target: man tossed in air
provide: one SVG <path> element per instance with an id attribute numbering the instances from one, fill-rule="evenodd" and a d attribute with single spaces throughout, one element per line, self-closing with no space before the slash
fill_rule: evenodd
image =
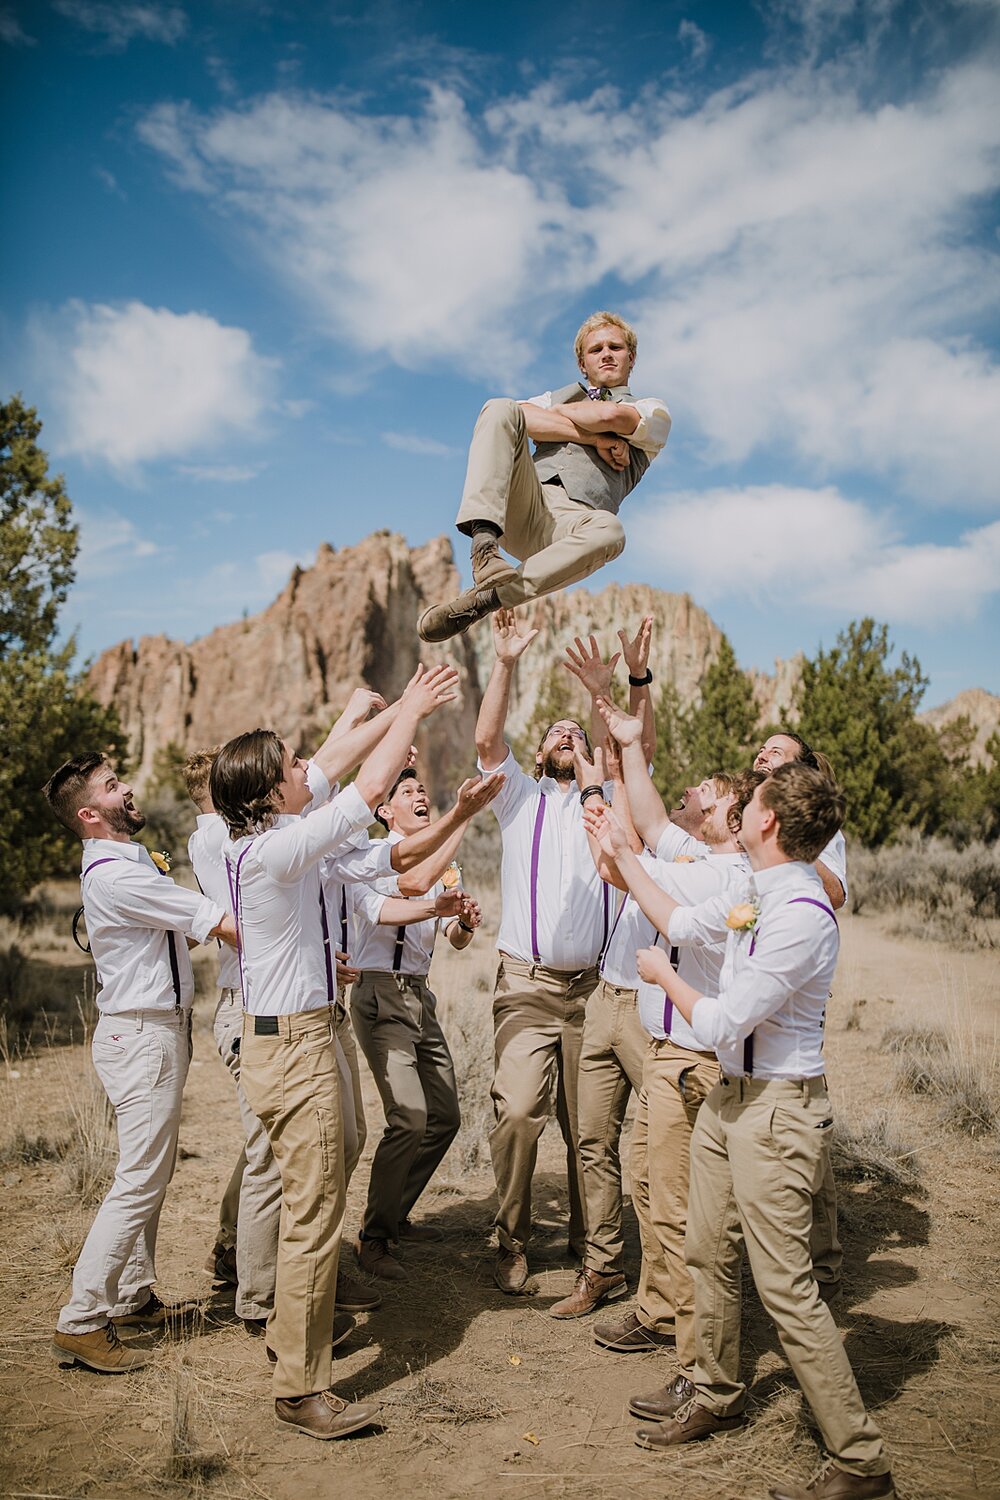
<path id="1" fill-rule="evenodd" d="M 472 540 L 473 587 L 449 602 L 430 606 L 419 618 L 417 630 L 424 641 L 444 641 L 500 608 L 511 608 L 580 581 L 621 553 L 626 539 L 617 511 L 667 441 L 672 419 L 659 398 L 634 399 L 627 385 L 636 356 L 636 333 L 614 313 L 596 312 L 585 321 L 576 337 L 575 350 L 583 380 L 526 401 L 491 399 L 482 409 L 473 435 L 457 527 Z M 501 546 L 522 564 L 517 568 L 502 555 Z"/>

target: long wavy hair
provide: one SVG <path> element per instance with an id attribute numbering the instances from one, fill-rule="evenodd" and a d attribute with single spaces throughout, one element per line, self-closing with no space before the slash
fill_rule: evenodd
<path id="1" fill-rule="evenodd" d="M 284 773 L 284 744 L 273 730 L 257 729 L 238 736 L 223 745 L 215 757 L 208 781 L 213 805 L 225 821 L 233 839 L 260 832 L 271 826 L 279 811 L 276 794 Z"/>

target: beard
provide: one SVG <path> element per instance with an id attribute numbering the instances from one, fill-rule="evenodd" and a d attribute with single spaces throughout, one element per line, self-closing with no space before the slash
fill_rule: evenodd
<path id="1" fill-rule="evenodd" d="M 109 829 L 114 833 L 125 834 L 130 836 L 140 831 L 146 825 L 146 819 L 144 814 L 134 807 L 129 808 L 124 806 L 106 810 L 104 820 Z"/>
<path id="2" fill-rule="evenodd" d="M 575 772 L 572 752 L 561 750 L 556 750 L 545 756 L 542 761 L 542 771 L 543 775 L 558 781 L 564 781 L 573 779 Z"/>

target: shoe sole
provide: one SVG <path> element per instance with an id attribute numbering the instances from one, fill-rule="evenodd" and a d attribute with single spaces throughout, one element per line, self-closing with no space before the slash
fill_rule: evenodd
<path id="1" fill-rule="evenodd" d="M 468 625 L 452 627 L 448 622 L 434 630 L 428 629 L 425 625 L 426 614 L 419 617 L 416 628 L 419 638 L 427 643 L 437 644 L 453 638 L 466 632 L 473 622 L 470 621 Z"/>
<path id="2" fill-rule="evenodd" d="M 733 1421 L 731 1426 L 721 1427 L 714 1430 L 678 1443 L 666 1445 L 651 1443 L 637 1432 L 634 1438 L 635 1445 L 645 1452 L 660 1453 L 666 1454 L 675 1452 L 679 1447 L 683 1447 L 690 1443 L 708 1441 L 715 1438 L 725 1438 L 745 1428 L 746 1424 L 745 1420 Z"/>
<path id="3" fill-rule="evenodd" d="M 595 1332 L 593 1340 L 596 1345 L 611 1352 L 632 1353 L 647 1353 L 673 1347 L 673 1339 L 662 1342 L 649 1341 L 640 1343 L 627 1343 L 603 1340 Z"/>
<path id="4" fill-rule="evenodd" d="M 151 1361 L 145 1359 L 126 1365 L 103 1365 L 94 1360 L 66 1350 L 53 1343 L 50 1350 L 61 1365 L 71 1368 L 78 1365 L 98 1373 L 112 1375 L 128 1374 L 147 1367 Z"/>
<path id="5" fill-rule="evenodd" d="M 377 1310 L 382 1304 L 382 1296 L 378 1296 L 372 1300 L 363 1302 L 352 1300 L 342 1300 L 338 1297 L 336 1305 L 340 1311 L 353 1314 L 371 1312 Z"/>
<path id="6" fill-rule="evenodd" d="M 368 1426 L 374 1425 L 378 1417 L 367 1415 L 342 1427 L 336 1432 L 324 1433 L 315 1431 L 308 1427 L 287 1419 L 275 1416 L 275 1425 L 280 1428 L 288 1428 L 301 1434 L 322 1441 L 330 1441 L 345 1437 Z"/>
<path id="7" fill-rule="evenodd" d="M 573 1320 L 587 1316 L 596 1311 L 607 1302 L 613 1301 L 629 1295 L 630 1288 L 626 1284 L 605 1293 L 589 1307 L 575 1312 L 556 1312 L 553 1307 L 549 1309 L 549 1315 L 558 1320 Z"/>

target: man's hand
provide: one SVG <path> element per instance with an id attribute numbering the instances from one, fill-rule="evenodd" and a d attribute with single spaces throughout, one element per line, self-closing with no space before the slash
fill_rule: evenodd
<path id="1" fill-rule="evenodd" d="M 623 785 L 623 771 L 620 746 L 614 738 L 609 735 L 603 747 L 603 755 L 605 779 L 620 786 Z"/>
<path id="2" fill-rule="evenodd" d="M 507 777 L 501 772 L 495 772 L 488 775 L 472 777 L 463 782 L 456 795 L 456 810 L 462 820 L 466 821 L 487 806 L 497 796 Z"/>
<path id="3" fill-rule="evenodd" d="M 338 986 L 342 986 L 353 983 L 359 976 L 360 971 L 350 966 L 347 954 L 339 950 L 335 950 L 336 968 L 336 978 Z"/>
<path id="4" fill-rule="evenodd" d="M 669 976 L 674 973 L 668 957 L 664 950 L 654 947 L 647 947 L 637 951 L 637 967 L 640 978 L 645 982 L 665 988 L 669 982 Z"/>
<path id="5" fill-rule="evenodd" d="M 603 786 L 605 778 L 604 773 L 604 764 L 602 746 L 595 747 L 593 761 L 588 759 L 583 741 L 574 740 L 574 767 L 578 787 L 582 791 L 588 786 Z M 588 799 L 588 806 L 592 799 Z"/>
<path id="6" fill-rule="evenodd" d="M 353 691 L 338 721 L 346 729 L 354 728 L 367 720 L 373 712 L 382 712 L 387 706 L 383 697 L 376 692 L 360 686 Z"/>
<path id="7" fill-rule="evenodd" d="M 618 634 L 622 647 L 622 655 L 629 673 L 632 677 L 644 677 L 648 667 L 653 617 L 648 616 L 643 618 L 635 637 L 629 640 L 624 629 L 619 629 Z"/>
<path id="8" fill-rule="evenodd" d="M 628 852 L 628 840 L 626 832 L 611 808 L 607 807 L 596 798 L 591 798 L 583 805 L 583 815 L 586 831 L 599 845 L 604 853 L 614 859 Z"/>
<path id="9" fill-rule="evenodd" d="M 595 635 L 590 635 L 588 648 L 579 637 L 575 638 L 575 652 L 572 646 L 565 647 L 567 660 L 562 663 L 565 669 L 578 678 L 593 698 L 609 697 L 614 670 L 622 653 L 616 652 L 606 663 L 603 659 Z"/>
<path id="10" fill-rule="evenodd" d="M 481 910 L 478 901 L 462 893 L 462 909 L 460 913 L 460 919 L 466 927 L 477 928 L 481 925 L 483 919 Z"/>
<path id="11" fill-rule="evenodd" d="M 452 666 L 444 664 L 426 670 L 421 663 L 402 694 L 402 703 L 415 711 L 419 719 L 427 718 L 442 705 L 454 700 L 458 695 L 455 689 L 458 682 L 458 670 Z"/>
<path id="12" fill-rule="evenodd" d="M 217 938 L 234 948 L 238 947 L 237 929 L 232 916 L 227 913 L 219 924 L 212 929 L 208 936 Z"/>
<path id="13" fill-rule="evenodd" d="M 512 666 L 524 652 L 538 634 L 538 629 L 531 629 L 522 634 L 519 629 L 515 611 L 510 609 L 499 609 L 492 614 L 493 635 L 497 658 Z"/>
<path id="14" fill-rule="evenodd" d="M 463 893 L 456 889 L 444 891 L 434 899 L 434 913 L 436 917 L 447 917 L 460 916 L 462 911 Z"/>
<path id="15" fill-rule="evenodd" d="M 594 439 L 593 445 L 599 457 L 610 467 L 617 472 L 622 472 L 629 466 L 630 458 L 629 444 L 624 438 L 600 436 Z"/>
<path id="16" fill-rule="evenodd" d="M 623 747 L 640 742 L 644 723 L 644 705 L 640 705 L 640 712 L 636 717 L 623 713 L 608 698 L 601 697 L 596 700 L 597 708 L 608 729 L 610 735 Z"/>

